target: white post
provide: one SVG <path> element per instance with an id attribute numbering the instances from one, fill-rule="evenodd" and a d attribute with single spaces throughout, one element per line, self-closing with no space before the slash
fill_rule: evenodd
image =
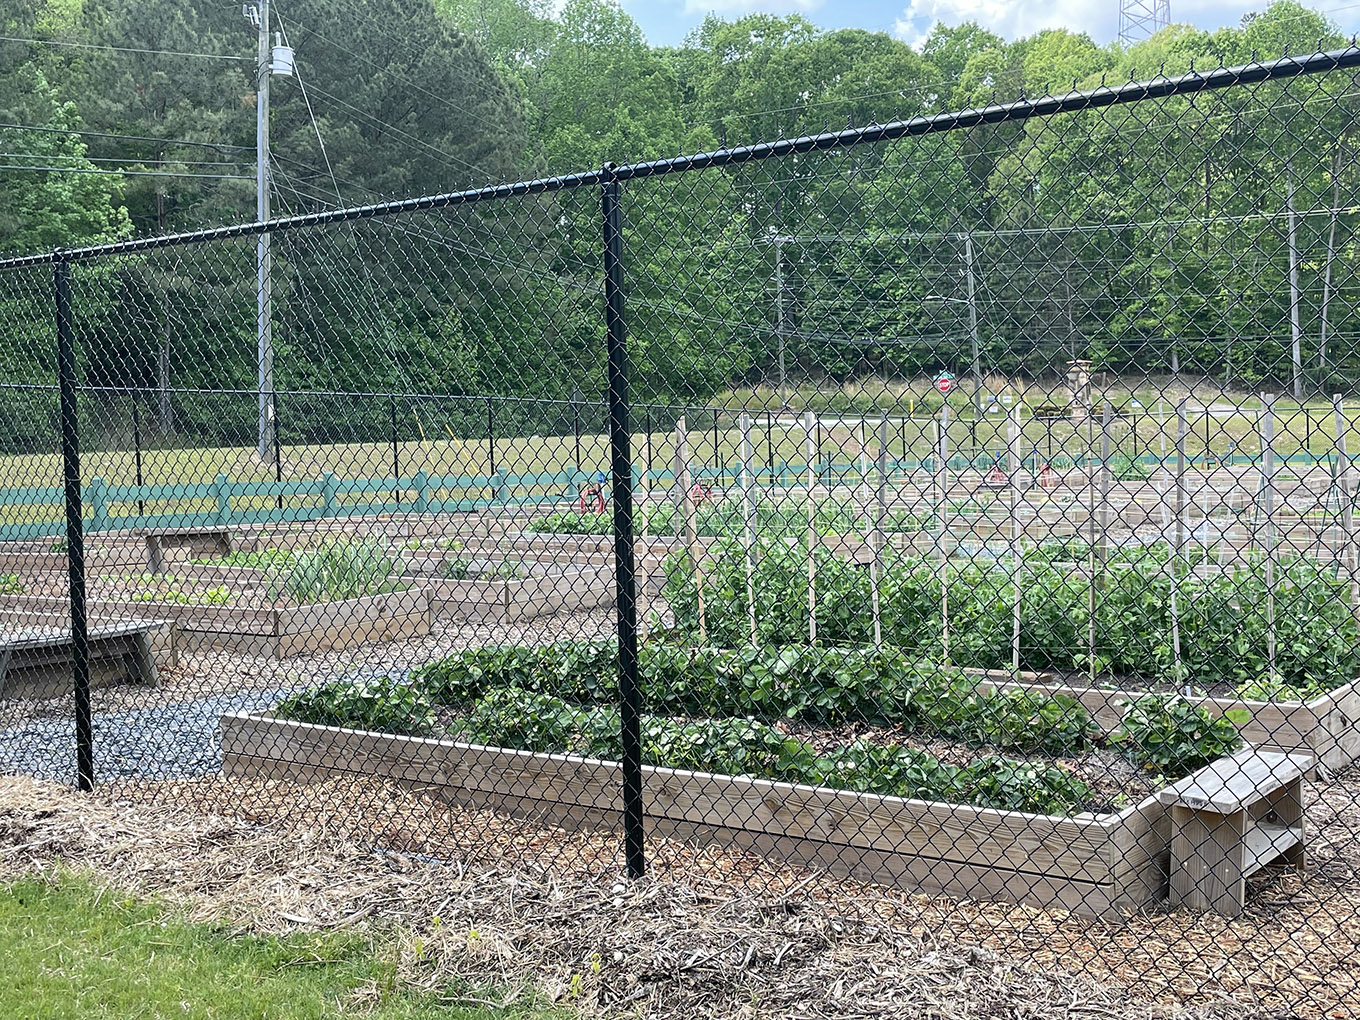
<path id="1" fill-rule="evenodd" d="M 1277 676 L 1276 663 L 1277 659 L 1274 592 L 1275 582 L 1275 535 L 1274 524 L 1275 490 L 1275 424 L 1273 407 L 1275 394 L 1262 394 L 1264 409 L 1261 420 L 1262 478 L 1262 498 L 1265 517 L 1265 568 L 1266 602 L 1267 654 L 1269 680 L 1273 685 Z"/>
<path id="2" fill-rule="evenodd" d="M 883 551 L 885 543 L 884 529 L 887 477 L 888 416 L 884 414 L 881 419 L 878 430 L 877 465 L 877 479 L 872 546 L 873 560 L 870 565 L 871 594 L 874 640 L 876 646 L 882 645 L 881 607 L 881 582 L 883 567 Z"/>
<path id="3" fill-rule="evenodd" d="M 1178 595 L 1180 583 L 1179 569 L 1184 552 L 1185 539 L 1184 518 L 1186 497 L 1185 476 L 1186 461 L 1185 450 L 1188 428 L 1186 414 L 1186 400 L 1182 399 L 1177 406 L 1177 435 L 1176 446 L 1174 547 L 1171 562 L 1171 578 L 1170 605 L 1174 664 L 1179 675 L 1182 667 L 1182 652 L 1180 636 Z"/>
<path id="4" fill-rule="evenodd" d="M 1008 478 L 1010 490 L 1010 553 L 1013 589 L 1012 638 L 1012 669 L 1018 674 L 1020 668 L 1021 650 L 1022 596 L 1021 591 L 1023 569 L 1023 543 L 1021 539 L 1023 529 L 1019 519 L 1019 492 L 1023 467 L 1019 453 L 1020 419 L 1018 404 L 1012 408 L 1008 424 Z"/>
<path id="5" fill-rule="evenodd" d="M 681 516 L 687 553 L 695 579 L 700 643 L 707 644 L 704 598 L 704 580 L 699 558 L 696 511 L 693 498 L 685 417 L 681 416 L 677 421 L 675 433 L 675 484 L 678 496 L 677 506 Z"/>
<path id="6" fill-rule="evenodd" d="M 1360 567 L 1360 557 L 1357 553 L 1355 542 L 1354 513 L 1354 499 L 1350 486 L 1350 467 L 1346 438 L 1346 424 L 1341 395 L 1333 395 L 1333 406 L 1336 438 L 1338 495 L 1341 501 L 1341 521 L 1342 531 L 1339 560 L 1350 577 L 1352 612 L 1360 615 L 1360 584 L 1357 577 L 1357 571 Z"/>
<path id="7" fill-rule="evenodd" d="M 947 668 L 951 664 L 948 596 L 948 538 L 949 524 L 948 501 L 948 430 L 949 406 L 946 398 L 937 421 L 937 458 L 939 537 L 938 545 L 941 586 L 942 633 L 942 650 L 944 664 Z"/>
<path id="8" fill-rule="evenodd" d="M 748 606 L 748 618 L 751 645 L 756 646 L 758 642 L 754 574 L 755 569 L 754 554 L 754 512 L 752 486 L 753 472 L 753 449 L 751 437 L 751 421 L 748 413 L 743 412 L 739 418 L 741 453 L 741 485 L 743 508 L 743 535 L 746 575 L 746 590 Z"/>
<path id="9" fill-rule="evenodd" d="M 637 633 L 639 641 L 646 641 L 648 624 L 647 618 L 650 607 L 650 599 L 648 591 L 648 557 L 651 551 L 648 539 L 649 481 L 646 463 L 644 459 L 640 473 L 640 484 L 638 493 L 637 510 L 635 517 L 638 522 L 638 537 L 640 541 L 640 548 L 635 555 L 635 588 L 637 608 Z M 648 434 L 645 441 L 649 445 L 652 438 Z M 635 541 L 635 549 L 639 546 L 639 542 Z"/>
<path id="10" fill-rule="evenodd" d="M 816 644 L 816 574 L 815 553 L 817 546 L 817 538 L 815 528 L 816 440 L 816 421 L 814 413 L 809 410 L 804 414 L 807 491 L 807 530 L 808 578 L 809 644 Z"/>

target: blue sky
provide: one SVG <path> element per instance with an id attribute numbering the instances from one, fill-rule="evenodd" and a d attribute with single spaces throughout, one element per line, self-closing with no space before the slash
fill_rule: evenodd
<path id="1" fill-rule="evenodd" d="M 1119 0 L 621 0 L 653 45 L 677 44 L 710 10 L 730 18 L 756 10 L 784 14 L 798 12 L 824 28 L 856 27 L 889 32 L 914 45 L 919 43 L 937 20 L 950 24 L 972 19 L 1009 39 L 1046 28 L 1063 27 L 1087 32 L 1100 44 L 1112 40 L 1117 33 Z M 1225 2 L 1218 0 L 1171 0 L 1172 20 L 1210 28 L 1237 23 L 1244 11 L 1263 8 L 1268 0 Z M 1360 5 L 1351 0 L 1320 0 L 1314 5 L 1350 33 L 1360 27 Z"/>

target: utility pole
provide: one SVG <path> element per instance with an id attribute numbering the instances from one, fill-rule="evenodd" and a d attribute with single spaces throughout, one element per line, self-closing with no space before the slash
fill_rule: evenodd
<path id="1" fill-rule="evenodd" d="M 272 260 L 271 237 L 267 231 L 257 236 L 257 358 L 258 380 L 258 454 L 263 461 L 270 456 L 277 438 L 274 433 L 274 353 L 272 336 L 271 279 Z M 257 84 L 257 221 L 263 223 L 270 219 L 269 167 L 269 118 L 270 76 L 273 61 L 269 33 L 269 0 L 258 0 L 254 16 L 258 29 Z"/>
<path id="2" fill-rule="evenodd" d="M 771 238 L 775 251 L 776 332 L 777 350 L 778 392 L 782 409 L 788 409 L 788 402 L 786 392 L 786 347 L 784 323 L 784 294 L 782 260 L 782 244 L 792 238 L 781 235 L 776 235 Z"/>
<path id="3" fill-rule="evenodd" d="M 967 281 L 967 298 L 969 313 L 972 371 L 974 386 L 975 419 L 983 415 L 982 396 L 983 381 L 980 369 L 980 345 L 975 285 L 974 256 L 973 243 L 971 231 L 964 235 L 965 247 L 965 261 Z"/>
<path id="4" fill-rule="evenodd" d="M 1292 344 L 1293 390 L 1294 399 L 1301 402 L 1303 398 L 1303 377 L 1301 347 L 1300 312 L 1300 299 L 1298 277 L 1298 252 L 1296 234 L 1296 219 L 1294 197 L 1294 182 L 1292 164 L 1286 166 L 1288 227 L 1290 304 L 1290 316 Z"/>

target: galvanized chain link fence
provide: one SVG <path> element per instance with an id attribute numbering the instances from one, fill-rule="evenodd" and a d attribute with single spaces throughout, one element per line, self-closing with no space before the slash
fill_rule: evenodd
<path id="1" fill-rule="evenodd" d="M 1354 946 L 1360 934 L 1360 549 L 1351 461 L 1360 421 L 1354 143 L 1357 48 L 548 179 L 1 262 L 0 768 L 137 800 L 322 827 L 403 853 L 586 873 L 718 871 L 736 889 L 872 910 L 910 928 L 1133 987 L 1137 996 L 1257 1016 L 1342 1017 L 1360 1003 Z"/>

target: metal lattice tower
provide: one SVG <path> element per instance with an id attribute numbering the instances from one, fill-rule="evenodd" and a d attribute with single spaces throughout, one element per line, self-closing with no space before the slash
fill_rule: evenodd
<path id="1" fill-rule="evenodd" d="M 1120 14 L 1118 40 L 1121 44 L 1127 46 L 1150 37 L 1170 24 L 1170 0 L 1120 0 Z"/>

